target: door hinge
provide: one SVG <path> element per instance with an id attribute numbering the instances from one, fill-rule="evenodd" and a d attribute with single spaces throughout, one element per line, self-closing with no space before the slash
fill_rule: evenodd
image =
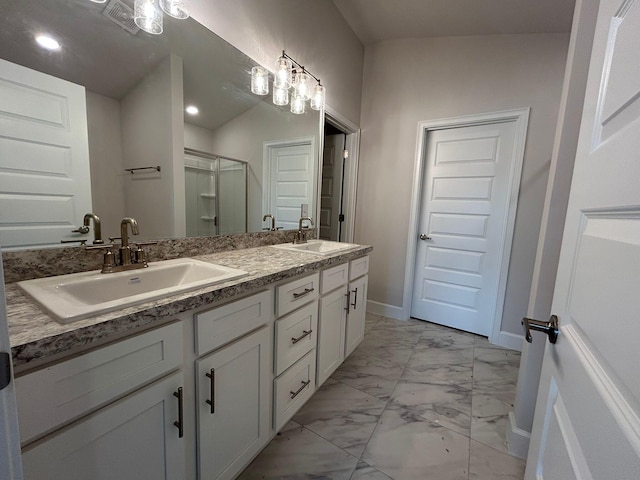
<path id="1" fill-rule="evenodd" d="M 11 380 L 11 359 L 10 355 L 6 352 L 0 352 L 0 390 L 2 390 L 10 384 Z"/>
<path id="2" fill-rule="evenodd" d="M 349 157 L 349 150 L 345 149 L 343 151 L 343 158 L 346 159 Z"/>
<path id="3" fill-rule="evenodd" d="M 339 222 L 343 222 L 345 221 L 345 217 L 344 214 L 339 214 L 338 219 Z"/>

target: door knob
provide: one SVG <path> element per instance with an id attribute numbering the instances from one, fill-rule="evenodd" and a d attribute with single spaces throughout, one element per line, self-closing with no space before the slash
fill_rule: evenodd
<path id="1" fill-rule="evenodd" d="M 419 238 L 422 240 L 431 240 L 431 237 L 426 234 L 422 233 L 423 234 L 420 234 Z"/>
<path id="2" fill-rule="evenodd" d="M 531 330 L 539 331 L 547 334 L 549 338 L 550 343 L 555 344 L 557 340 L 559 332 L 558 326 L 559 322 L 557 315 L 551 315 L 550 320 L 547 322 L 527 318 L 523 318 L 521 323 L 524 327 L 525 333 L 525 337 L 528 343 L 532 343 Z"/>

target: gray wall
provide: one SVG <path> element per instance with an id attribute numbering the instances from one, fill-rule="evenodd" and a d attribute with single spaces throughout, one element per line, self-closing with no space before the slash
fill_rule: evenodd
<path id="1" fill-rule="evenodd" d="M 192 0 L 191 9 L 194 18 L 253 59 L 272 69 L 274 62 L 283 49 L 320 78 L 327 90 L 327 103 L 337 112 L 358 125 L 360 117 L 360 109 L 364 47 L 331 1 L 325 0 L 272 0 L 266 1 L 244 0 Z"/>
<path id="2" fill-rule="evenodd" d="M 417 122 L 422 121 L 526 107 L 531 107 L 527 140 L 503 317 L 502 330 L 521 335 L 519 320 L 526 312 L 557 117 L 569 34 L 539 34 L 411 39 L 382 42 L 366 48 L 361 121 L 362 135 L 357 197 L 356 242 L 374 245 L 370 270 L 369 299 L 385 305 L 402 308 L 407 236 L 416 144 Z"/>

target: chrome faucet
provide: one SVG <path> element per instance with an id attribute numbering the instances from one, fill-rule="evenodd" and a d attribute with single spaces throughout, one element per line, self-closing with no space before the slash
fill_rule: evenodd
<path id="1" fill-rule="evenodd" d="M 101 225 L 100 218 L 96 214 L 92 213 L 87 213 L 84 217 L 83 222 L 83 226 L 89 228 L 91 219 L 93 219 L 94 227 L 94 238 L 93 245 L 99 245 L 104 244 L 101 235 Z"/>
<path id="2" fill-rule="evenodd" d="M 303 231 L 303 227 L 302 225 L 304 221 L 309 221 L 312 227 L 314 226 L 313 218 L 309 217 L 301 217 L 299 221 L 299 228 L 295 236 L 294 237 L 293 243 L 296 244 L 302 244 L 307 242 L 306 236 L 306 232 Z"/>
<path id="3" fill-rule="evenodd" d="M 271 220 L 271 228 L 263 228 L 263 230 L 267 230 L 274 231 L 276 230 L 275 225 L 275 217 L 271 214 L 265 214 L 263 217 L 263 222 L 267 220 L 267 218 L 270 218 Z"/>
<path id="4" fill-rule="evenodd" d="M 124 217 L 121 222 L 121 245 L 119 250 L 120 254 L 120 266 L 132 265 L 131 256 L 131 247 L 129 246 L 128 235 L 128 225 L 130 225 L 132 235 L 138 235 L 139 233 L 138 225 L 136 220 L 129 217 Z"/>

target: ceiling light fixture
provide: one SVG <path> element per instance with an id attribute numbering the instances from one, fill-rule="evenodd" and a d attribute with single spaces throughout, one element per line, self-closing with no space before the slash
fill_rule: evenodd
<path id="1" fill-rule="evenodd" d="M 326 90 L 318 78 L 312 74 L 283 50 L 282 55 L 275 61 L 275 70 L 273 82 L 273 104 L 280 106 L 287 105 L 291 97 L 291 112 L 297 114 L 304 114 L 306 101 L 310 99 L 310 107 L 315 110 L 321 110 L 325 108 Z M 251 92 L 258 95 L 267 95 L 269 91 L 269 71 L 261 66 L 254 66 L 251 72 Z M 290 87 L 292 89 L 291 96 L 289 91 Z M 316 82 L 315 86 L 312 79 Z"/>
<path id="2" fill-rule="evenodd" d="M 199 109 L 196 106 L 192 105 L 188 105 L 185 109 L 186 113 L 190 114 L 191 115 L 196 115 L 199 113 Z"/>
<path id="3" fill-rule="evenodd" d="M 60 49 L 60 45 L 59 42 L 50 36 L 42 34 L 43 35 L 37 35 L 35 39 L 38 44 L 42 47 L 48 50 L 54 51 Z"/>

